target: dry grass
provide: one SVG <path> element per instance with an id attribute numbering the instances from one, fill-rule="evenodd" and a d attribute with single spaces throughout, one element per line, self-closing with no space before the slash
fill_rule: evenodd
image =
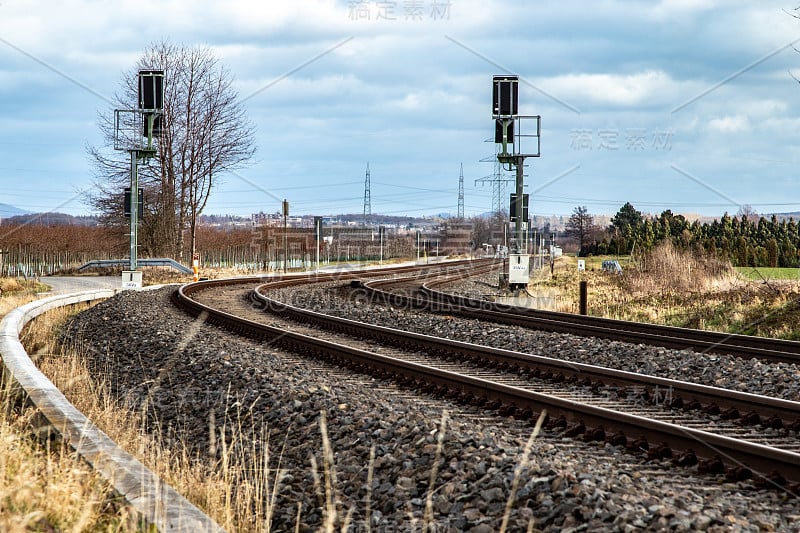
<path id="1" fill-rule="evenodd" d="M 19 280 L 15 278 L 4 278 L 0 277 L 0 318 L 4 317 L 6 314 L 15 308 L 35 300 L 38 292 L 45 292 L 47 287 L 37 282 L 33 281 Z"/>
<path id="2" fill-rule="evenodd" d="M 108 484 L 73 452 L 71 448 L 58 441 L 37 439 L 35 425 L 38 421 L 36 410 L 22 403 L 17 392 L 7 385 L 0 393 L 0 526 L 3 532 L 55 531 L 73 532 L 98 531 L 139 531 L 131 512 L 120 500 Z M 12 297 L 6 291 L 0 301 L 2 317 L 11 309 L 35 299 L 23 284 L 4 282 L 3 287 L 20 287 Z"/>
<path id="3" fill-rule="evenodd" d="M 15 278 L 0 278 L 0 293 L 5 292 L 21 292 L 24 288 L 22 284 Z"/>
<path id="4" fill-rule="evenodd" d="M 578 288 L 580 280 L 587 280 L 589 288 L 588 301 L 589 313 L 596 316 L 719 331 L 781 338 L 800 339 L 800 283 L 793 281 L 750 281 L 739 275 L 729 264 L 704 257 L 698 257 L 665 244 L 635 261 L 621 261 L 624 270 L 620 276 L 594 269 L 578 273 L 575 258 L 563 258 L 558 262 L 553 277 L 548 272 L 530 286 L 533 291 L 540 287 L 557 291 L 557 311 L 578 312 Z"/>
<path id="5" fill-rule="evenodd" d="M 209 420 L 210 441 L 218 448 L 210 451 L 212 459 L 190 455 L 187 445 L 168 445 L 146 430 L 144 410 L 137 411 L 115 402 L 103 378 L 90 375 L 79 353 L 63 351 L 54 344 L 55 332 L 68 317 L 81 309 L 57 309 L 39 317 L 24 329 L 22 342 L 39 367 L 73 404 L 116 442 L 205 512 L 227 531 L 271 532 L 271 520 L 284 471 L 281 467 L 281 457 L 270 454 L 270 436 L 266 428 L 259 435 L 245 433 L 242 420 L 254 414 L 246 412 L 227 412 L 218 414 L 224 422 L 218 426 L 213 412 Z M 0 420 L 0 470 L 3 476 L 0 492 L 0 531 L 139 531 L 132 512 L 103 480 L 67 446 L 37 440 L 29 421 L 36 419 L 35 409 L 14 406 L 15 397 L 6 391 L 0 399 L 4 414 Z M 325 518 L 324 530 L 333 531 L 348 524 L 353 510 L 342 512 L 342 502 L 336 490 L 336 472 L 323 414 L 323 474 L 326 479 L 322 491 L 328 504 L 323 511 Z M 0 302 L 9 310 L 35 299 L 34 292 L 11 297 L 7 291 Z"/>
<path id="6" fill-rule="evenodd" d="M 238 420 L 248 413 L 221 414 L 226 423 L 217 428 L 213 416 L 209 423 L 209 429 L 221 449 L 220 460 L 215 460 L 191 455 L 186 445 L 168 445 L 157 436 L 147 432 L 144 414 L 120 404 L 114 400 L 104 380 L 89 374 L 79 353 L 59 351 L 53 344 L 53 329 L 75 310 L 57 310 L 47 314 L 47 320 L 36 319 L 26 331 L 25 340 L 39 367 L 76 407 L 112 438 L 121 447 L 134 456 L 228 531 L 269 532 L 275 494 L 283 473 L 279 467 L 279 458 L 272 457 L 269 452 L 269 435 L 244 435 L 240 427 L 231 431 L 225 427 L 229 420 Z M 258 452 L 252 444 L 259 441 L 265 443 L 263 452 Z M 232 433 L 234 438 L 224 438 Z"/>
<path id="7" fill-rule="evenodd" d="M 32 409 L 15 409 L 6 392 L 0 402 L 4 413 L 0 421 L 0 477 L 0 530 L 6 532 L 51 531 L 137 531 L 128 511 L 103 480 L 84 463 L 67 446 L 53 442 L 40 442 L 31 436 L 30 425 L 34 414 Z"/>

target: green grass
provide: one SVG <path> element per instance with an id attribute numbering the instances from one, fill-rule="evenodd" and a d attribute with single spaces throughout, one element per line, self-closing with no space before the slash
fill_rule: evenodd
<path id="1" fill-rule="evenodd" d="M 796 268 L 784 268 L 762 267 L 735 267 L 736 271 L 747 279 L 752 280 L 800 280 L 800 269 Z"/>
<path id="2" fill-rule="evenodd" d="M 630 255 L 602 255 L 583 257 L 574 257 L 574 253 L 569 256 L 573 257 L 575 262 L 580 259 L 585 261 L 585 266 L 586 270 L 602 270 L 602 262 L 606 260 L 617 260 L 623 269 L 631 263 Z"/>

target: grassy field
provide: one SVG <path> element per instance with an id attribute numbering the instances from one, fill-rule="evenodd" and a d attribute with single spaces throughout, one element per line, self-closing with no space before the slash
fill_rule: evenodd
<path id="1" fill-rule="evenodd" d="M 542 286 L 557 290 L 557 311 L 578 312 L 578 287 L 581 280 L 588 281 L 588 314 L 628 320 L 744 334 L 800 340 L 800 281 L 787 276 L 794 269 L 758 269 L 759 275 L 752 269 L 741 271 L 712 259 L 699 259 L 668 246 L 658 248 L 646 256 L 633 260 L 629 257 L 586 257 L 586 272 L 577 271 L 577 257 L 565 257 L 560 259 L 552 276 L 547 272 L 531 284 L 532 290 Z M 603 259 L 618 259 L 623 269 L 623 274 L 613 274 L 600 271 Z"/>
<path id="2" fill-rule="evenodd" d="M 796 268 L 783 268 L 761 267 L 736 267 L 735 270 L 746 279 L 759 281 L 768 280 L 793 280 L 800 281 L 800 269 Z"/>

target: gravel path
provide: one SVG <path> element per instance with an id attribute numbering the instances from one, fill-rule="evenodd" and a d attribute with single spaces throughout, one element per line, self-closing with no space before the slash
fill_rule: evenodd
<path id="1" fill-rule="evenodd" d="M 171 307 L 168 288 L 145 292 L 127 291 L 82 313 L 71 322 L 66 337 L 92 347 L 91 366 L 102 376 L 108 375 L 116 394 L 135 406 L 148 405 L 153 430 L 159 429 L 168 439 L 183 440 L 200 454 L 220 454 L 222 434 L 230 441 L 233 427 L 242 427 L 242 434 L 268 434 L 272 456 L 286 472 L 279 490 L 273 530 L 294 530 L 299 503 L 302 531 L 316 531 L 322 523 L 321 499 L 315 488 L 313 464 L 324 465 L 320 420 L 323 412 L 336 468 L 336 490 L 344 511 L 351 510 L 352 531 L 365 531 L 368 499 L 372 531 L 421 531 L 429 496 L 432 531 L 497 531 L 516 475 L 520 481 L 509 518 L 508 531 L 526 531 L 530 525 L 541 531 L 613 530 L 797 531 L 800 520 L 800 501 L 776 492 L 757 490 L 747 483 L 731 484 L 687 469 L 673 470 L 667 462 L 650 462 L 606 444 L 582 443 L 544 431 L 533 443 L 528 464 L 523 466 L 524 446 L 531 432 L 531 425 L 417 395 L 381 381 L 343 371 L 196 323 Z M 305 305 L 390 326 L 396 324 L 431 333 L 519 348 L 521 341 L 537 353 L 614 366 L 631 367 L 701 380 L 721 380 L 732 386 L 769 388 L 784 383 L 783 397 L 797 396 L 797 369 L 732 360 L 717 355 L 711 364 L 695 354 L 513 329 L 495 325 L 372 307 L 352 307 L 339 297 L 347 292 L 340 283 L 302 293 Z M 438 430 L 445 410 L 449 415 L 444 433 Z M 209 435 L 210 419 L 216 427 L 213 447 Z M 369 465 L 374 467 L 374 480 L 368 488 Z M 301 293 L 287 293 L 286 298 L 298 302 Z"/>

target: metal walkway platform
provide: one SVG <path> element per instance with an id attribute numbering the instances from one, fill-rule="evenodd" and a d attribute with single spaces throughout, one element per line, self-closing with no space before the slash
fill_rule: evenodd
<path id="1" fill-rule="evenodd" d="M 185 266 L 170 258 L 149 258 L 147 259 L 139 259 L 137 262 L 139 266 L 162 267 L 169 267 L 185 274 L 192 274 L 193 270 Z M 111 260 L 92 260 L 81 266 L 76 270 L 79 272 L 94 268 L 108 268 L 120 266 L 126 267 L 130 263 L 129 259 L 113 259 Z"/>

